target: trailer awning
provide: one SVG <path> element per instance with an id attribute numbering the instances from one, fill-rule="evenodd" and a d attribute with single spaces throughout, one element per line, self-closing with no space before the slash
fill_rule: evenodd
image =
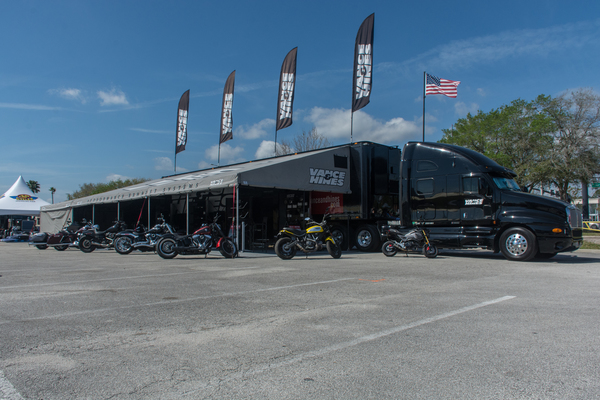
<path id="1" fill-rule="evenodd" d="M 236 185 L 294 190 L 342 193 L 350 193 L 349 145 L 325 149 L 232 165 L 165 177 L 135 185 L 99 194 L 42 207 L 41 211 L 53 211 L 94 204 L 113 203 L 149 197 L 189 193 L 214 189 L 222 189 Z"/>

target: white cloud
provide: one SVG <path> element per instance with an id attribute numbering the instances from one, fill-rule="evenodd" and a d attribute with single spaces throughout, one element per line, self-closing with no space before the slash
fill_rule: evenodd
<path id="1" fill-rule="evenodd" d="M 265 119 L 257 123 L 248 127 L 243 125 L 235 129 L 234 137 L 239 137 L 245 139 L 257 139 L 264 136 L 268 135 L 268 130 L 274 130 L 275 124 L 275 119 Z"/>
<path id="2" fill-rule="evenodd" d="M 124 181 L 128 179 L 132 179 L 130 177 L 124 176 L 117 174 L 111 174 L 106 177 L 106 181 L 108 182 L 115 181 L 119 180 Z"/>
<path id="3" fill-rule="evenodd" d="M 479 105 L 475 103 L 470 103 L 472 104 L 468 105 L 463 102 L 457 101 L 454 106 L 456 115 L 461 116 L 459 117 L 464 117 L 469 113 L 474 114 L 472 115 L 477 114 L 477 113 L 479 109 Z"/>
<path id="4" fill-rule="evenodd" d="M 220 146 L 220 164 L 228 164 L 240 162 L 246 161 L 243 156 L 244 148 L 240 146 L 233 147 L 227 143 L 222 143 Z M 209 160 L 218 161 L 219 159 L 219 145 L 215 145 L 205 150 L 206 159 L 207 157 Z"/>
<path id="5" fill-rule="evenodd" d="M 421 120 L 409 121 L 400 117 L 392 119 L 388 121 L 380 121 L 361 110 L 354 113 L 354 123 L 352 140 L 361 140 L 392 144 L 413 140 L 421 136 L 422 130 Z M 318 133 L 326 137 L 331 140 L 338 139 L 342 139 L 346 142 L 350 141 L 350 129 L 351 119 L 350 110 L 340 109 L 329 109 L 314 107 L 304 119 L 314 124 Z"/>
<path id="6" fill-rule="evenodd" d="M 52 89 L 48 91 L 50 94 L 57 95 L 65 99 L 70 100 L 81 102 L 83 104 L 85 104 L 87 100 L 84 94 L 80 89 L 72 88 L 65 88 L 61 89 Z"/>
<path id="7" fill-rule="evenodd" d="M 263 140 L 255 153 L 255 159 L 261 159 L 273 157 L 275 156 L 275 142 L 273 141 Z"/>
<path id="8" fill-rule="evenodd" d="M 97 94 L 101 101 L 101 106 L 120 105 L 128 105 L 129 103 L 126 98 L 125 93 L 119 89 L 113 88 L 109 91 L 98 91 Z"/>
<path id="9" fill-rule="evenodd" d="M 482 97 L 485 97 L 487 94 L 485 90 L 486 89 L 480 88 L 477 89 L 477 94 Z"/>
<path id="10" fill-rule="evenodd" d="M 174 167 L 173 160 L 167 157 L 156 157 L 158 158 L 154 158 L 155 168 L 155 170 L 162 171 L 173 171 Z"/>

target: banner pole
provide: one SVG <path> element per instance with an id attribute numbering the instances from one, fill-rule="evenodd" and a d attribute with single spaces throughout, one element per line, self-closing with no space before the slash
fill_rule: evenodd
<path id="1" fill-rule="evenodd" d="M 276 158 L 277 154 L 277 130 L 276 128 L 275 136 L 275 140 L 274 155 Z"/>
<path id="2" fill-rule="evenodd" d="M 351 110 L 351 138 L 350 143 L 354 142 L 353 141 L 353 113 Z"/>
<path id="3" fill-rule="evenodd" d="M 424 71 L 424 75 L 423 94 L 423 117 L 422 130 L 423 128 L 422 135 L 422 142 L 425 142 L 425 102 L 426 94 L 425 96 L 426 90 L 425 91 L 426 85 L 426 71 Z"/>

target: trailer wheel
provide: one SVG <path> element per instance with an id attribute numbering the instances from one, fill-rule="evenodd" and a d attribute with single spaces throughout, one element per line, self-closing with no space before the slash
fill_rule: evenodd
<path id="1" fill-rule="evenodd" d="M 348 234 L 347 230 L 343 227 L 339 225 L 335 225 L 333 226 L 332 226 L 330 231 L 332 237 L 338 246 L 342 249 L 348 249 Z"/>
<path id="2" fill-rule="evenodd" d="M 527 229 L 519 227 L 508 228 L 501 236 L 499 243 L 500 249 L 503 254 L 508 260 L 515 261 L 527 261 L 533 258 L 537 253 L 537 248 L 536 239 L 532 232 Z"/>
<path id="3" fill-rule="evenodd" d="M 369 225 L 365 225 L 360 227 L 356 230 L 355 238 L 356 246 L 359 251 L 368 252 L 373 251 L 379 248 L 380 242 L 379 238 L 379 234 L 377 230 L 374 226 Z"/>

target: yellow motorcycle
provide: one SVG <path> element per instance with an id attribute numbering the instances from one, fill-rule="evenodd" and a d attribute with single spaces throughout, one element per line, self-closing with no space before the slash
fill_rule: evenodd
<path id="1" fill-rule="evenodd" d="M 321 223 L 319 223 L 309 218 L 306 218 L 306 224 L 307 228 L 304 230 L 285 227 L 279 232 L 275 246 L 275 252 L 281 259 L 286 260 L 293 258 L 296 254 L 298 249 L 302 251 L 306 254 L 320 250 L 325 246 L 328 252 L 333 258 L 337 259 L 341 257 L 341 248 L 332 237 L 330 230 L 326 222 L 328 214 L 325 214 Z"/>

